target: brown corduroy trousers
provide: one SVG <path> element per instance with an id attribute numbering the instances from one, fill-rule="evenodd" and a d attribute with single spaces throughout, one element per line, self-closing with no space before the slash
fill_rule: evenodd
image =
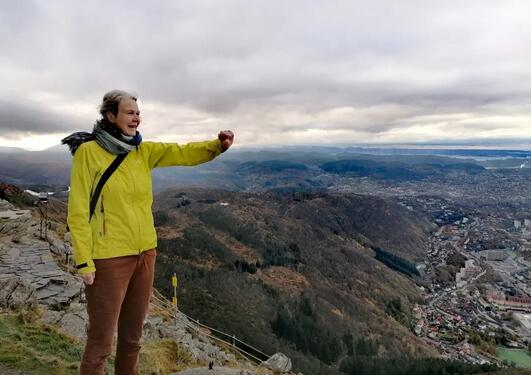
<path id="1" fill-rule="evenodd" d="M 86 345 L 80 368 L 80 375 L 103 375 L 106 360 L 111 353 L 114 334 L 118 328 L 115 367 L 115 375 L 135 375 L 139 374 L 138 365 L 138 359 L 144 319 L 147 313 L 153 284 L 156 250 L 152 249 L 138 255 L 99 260 L 95 260 L 96 270 L 94 284 L 86 286 L 85 290 L 89 320 Z"/>

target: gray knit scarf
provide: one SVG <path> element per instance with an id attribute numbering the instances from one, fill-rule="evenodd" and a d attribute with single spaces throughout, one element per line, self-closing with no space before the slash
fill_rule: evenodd
<path id="1" fill-rule="evenodd" d="M 76 132 L 62 139 L 62 144 L 68 145 L 73 155 L 74 155 L 77 149 L 82 143 L 94 140 L 104 149 L 109 152 L 116 155 L 129 152 L 135 149 L 141 142 L 142 138 L 139 132 L 133 137 L 122 134 L 116 126 L 105 121 L 100 120 L 95 123 L 92 133 L 84 132 Z"/>

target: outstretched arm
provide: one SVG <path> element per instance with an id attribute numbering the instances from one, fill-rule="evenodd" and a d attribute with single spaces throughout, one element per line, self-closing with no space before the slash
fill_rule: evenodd
<path id="1" fill-rule="evenodd" d="M 149 149 L 149 164 L 150 168 L 173 166 L 191 166 L 201 164 L 210 161 L 226 150 L 231 147 L 235 135 L 230 131 L 221 131 L 218 135 L 218 139 L 201 142 L 193 142 L 182 146 L 175 143 L 167 143 L 145 142 Z"/>

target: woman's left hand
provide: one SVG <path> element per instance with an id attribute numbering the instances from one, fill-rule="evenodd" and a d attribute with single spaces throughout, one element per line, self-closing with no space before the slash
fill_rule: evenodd
<path id="1" fill-rule="evenodd" d="M 218 139 L 220 140 L 222 149 L 222 152 L 224 152 L 233 145 L 234 136 L 233 132 L 230 130 L 223 130 L 225 131 L 220 131 L 218 135 Z"/>

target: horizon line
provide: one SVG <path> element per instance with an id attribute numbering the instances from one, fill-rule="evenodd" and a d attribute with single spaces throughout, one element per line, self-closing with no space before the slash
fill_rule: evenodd
<path id="1" fill-rule="evenodd" d="M 351 148 L 374 149 L 382 148 L 385 149 L 401 149 L 405 150 L 409 149 L 420 150 L 461 150 L 466 151 L 470 150 L 501 151 L 512 151 L 531 152 L 531 143 L 515 144 L 511 145 L 502 143 L 498 144 L 478 144 L 477 142 L 455 143 L 430 142 L 428 143 L 349 143 L 319 144 L 307 143 L 293 144 L 271 145 L 234 145 L 232 149 L 240 151 L 274 149 L 302 147 L 303 148 Z M 63 145 L 68 152 L 68 148 L 64 145 L 58 144 L 53 146 L 40 149 L 30 149 L 21 147 L 7 146 L 1 146 L 1 148 L 30 152 L 40 152 L 49 150 Z"/>

